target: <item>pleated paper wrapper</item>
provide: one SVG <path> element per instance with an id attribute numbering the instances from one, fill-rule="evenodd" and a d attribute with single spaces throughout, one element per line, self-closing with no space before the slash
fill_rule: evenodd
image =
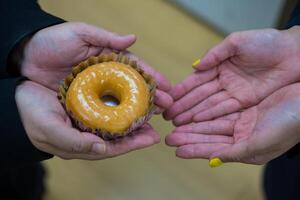
<path id="1" fill-rule="evenodd" d="M 156 84 L 153 78 L 142 70 L 135 60 L 133 60 L 126 56 L 121 54 L 112 53 L 110 54 L 101 54 L 98 56 L 93 56 L 82 62 L 72 68 L 72 72 L 64 79 L 60 85 L 58 94 L 58 98 L 68 114 L 72 120 L 73 126 L 77 128 L 82 131 L 89 132 L 97 135 L 105 140 L 112 140 L 123 137 L 127 135 L 131 135 L 136 130 L 148 121 L 149 121 L 153 114 L 155 110 L 154 99 Z M 116 132 L 112 133 L 104 130 L 98 129 L 93 129 L 85 126 L 81 121 L 76 118 L 71 111 L 67 109 L 65 104 L 66 102 L 66 95 L 69 88 L 72 82 L 80 72 L 91 66 L 96 64 L 108 62 L 112 62 L 112 61 L 126 64 L 130 66 L 134 69 L 143 77 L 147 84 L 150 92 L 150 94 L 148 110 L 145 115 L 139 117 L 136 121 L 132 122 L 131 126 L 124 132 Z"/>

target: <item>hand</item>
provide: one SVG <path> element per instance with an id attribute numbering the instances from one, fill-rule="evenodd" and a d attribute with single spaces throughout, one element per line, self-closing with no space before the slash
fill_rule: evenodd
<path id="1" fill-rule="evenodd" d="M 60 157 L 64 159 L 83 159 L 94 160 L 103 159 L 116 156 L 135 150 L 147 147 L 158 143 L 160 139 L 158 134 L 147 124 L 134 132 L 136 132 L 133 136 L 129 136 L 121 140 L 113 141 L 104 141 L 99 137 L 87 132 L 81 132 L 73 128 L 71 122 L 57 98 L 57 93 L 38 84 L 30 81 L 25 81 L 17 87 L 15 96 L 18 108 L 24 127 L 29 138 L 33 145 L 40 150 Z"/>
<path id="2" fill-rule="evenodd" d="M 251 107 L 243 111 L 224 116 L 211 121 L 193 123 L 177 127 L 165 140 L 168 145 L 178 147 L 176 152 L 177 156 L 184 158 L 207 158 L 205 159 L 219 158 L 224 162 L 238 162 L 254 164 L 264 164 L 278 156 L 284 153 L 295 145 L 300 142 L 300 82 L 283 88 L 277 91 L 268 97 L 256 106 Z"/>
<path id="3" fill-rule="evenodd" d="M 136 41 L 135 35 L 120 36 L 114 33 L 87 24 L 81 23 L 68 22 L 43 29 L 34 34 L 26 44 L 23 51 L 24 57 L 21 63 L 21 74 L 27 77 L 31 80 L 41 84 L 56 91 L 60 82 L 63 79 L 71 72 L 71 67 L 93 55 L 98 55 L 103 52 L 124 51 Z M 158 86 L 155 103 L 160 107 L 164 109 L 169 107 L 173 102 L 171 96 L 166 92 L 171 88 L 169 81 L 159 73 L 139 59 L 139 64 L 142 63 L 142 68 L 156 79 Z"/>
<path id="4" fill-rule="evenodd" d="M 282 31 L 271 29 L 249 31 L 234 33 L 229 36 L 220 44 L 210 50 L 203 58 L 200 64 L 196 63 L 197 71 L 188 77 L 181 83 L 176 86 L 171 92 L 175 102 L 172 106 L 164 115 L 166 119 L 172 119 L 175 125 L 180 125 L 192 122 L 197 122 L 209 120 L 255 105 L 275 91 L 285 86 L 300 80 L 300 68 L 298 63 L 300 63 L 300 50 L 299 46 L 300 40 L 300 32 L 299 27 L 295 27 L 288 30 Z"/>

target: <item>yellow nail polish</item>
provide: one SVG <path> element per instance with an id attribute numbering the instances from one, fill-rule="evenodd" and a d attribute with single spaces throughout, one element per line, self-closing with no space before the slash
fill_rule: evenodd
<path id="1" fill-rule="evenodd" d="M 198 64 L 200 63 L 200 59 L 197 59 L 197 60 L 193 62 L 192 66 L 195 70 L 196 69 Z"/>
<path id="2" fill-rule="evenodd" d="M 209 166 L 212 167 L 212 168 L 221 166 L 223 163 L 219 158 L 214 158 L 209 161 Z"/>

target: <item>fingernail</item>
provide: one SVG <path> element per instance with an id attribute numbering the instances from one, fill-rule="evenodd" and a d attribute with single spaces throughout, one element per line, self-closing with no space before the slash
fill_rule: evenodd
<path id="1" fill-rule="evenodd" d="M 209 161 L 209 166 L 212 168 L 221 166 L 223 163 L 219 158 L 214 158 Z"/>
<path id="2" fill-rule="evenodd" d="M 92 152 L 98 154 L 104 154 L 106 149 L 105 146 L 105 144 L 98 143 L 94 143 L 96 144 L 93 144 L 92 148 Z"/>
<path id="3" fill-rule="evenodd" d="M 201 59 L 197 59 L 197 60 L 193 62 L 192 67 L 195 69 L 197 69 L 198 64 L 199 66 L 200 60 Z"/>

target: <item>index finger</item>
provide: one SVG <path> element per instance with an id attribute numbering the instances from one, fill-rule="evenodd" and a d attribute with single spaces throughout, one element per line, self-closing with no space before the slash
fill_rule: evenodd
<path id="1" fill-rule="evenodd" d="M 203 58 L 194 64 L 193 67 L 197 69 L 198 70 L 207 70 L 215 67 L 219 65 L 227 59 L 228 59 L 236 54 L 238 48 L 236 43 L 238 35 L 237 33 L 233 33 L 227 37 L 219 44 L 211 49 L 205 54 Z"/>
<path id="2" fill-rule="evenodd" d="M 175 99 L 173 100 L 177 100 L 182 97 L 188 93 L 193 89 L 210 81 L 214 79 L 217 75 L 217 71 L 215 68 L 210 70 L 201 72 L 197 71 L 191 74 L 187 77 L 180 83 L 175 86 L 170 92 L 171 96 Z"/>
<path id="3" fill-rule="evenodd" d="M 166 92 L 168 92 L 171 88 L 171 84 L 169 80 L 163 75 L 157 71 L 152 67 L 149 65 L 143 60 L 137 56 L 128 51 L 126 51 L 123 53 L 131 59 L 136 60 L 138 65 L 148 74 L 152 76 L 155 80 L 157 84 L 158 89 L 160 89 Z"/>

